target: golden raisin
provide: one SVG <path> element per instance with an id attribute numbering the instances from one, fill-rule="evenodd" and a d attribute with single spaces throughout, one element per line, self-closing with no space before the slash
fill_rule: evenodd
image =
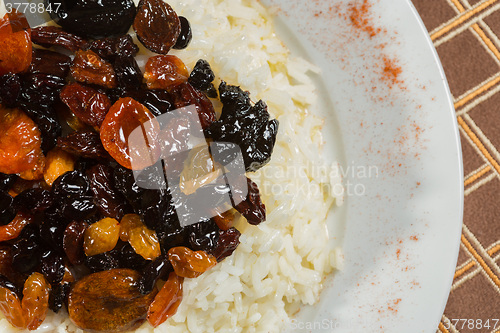
<path id="1" fill-rule="evenodd" d="M 33 217 L 22 212 L 18 212 L 16 216 L 10 223 L 6 225 L 0 226 L 0 242 L 11 240 L 17 238 L 21 233 L 25 226 L 33 222 Z"/>
<path id="2" fill-rule="evenodd" d="M 84 238 L 84 251 L 87 256 L 91 256 L 99 254 L 110 251 L 115 247 L 117 243 L 119 238 L 120 228 L 119 224 L 117 220 L 112 218 L 105 218 L 93 224 L 85 231 Z"/>
<path id="3" fill-rule="evenodd" d="M 29 170 L 34 169 L 38 162 L 41 154 L 41 134 L 33 120 L 24 113 L 18 109 L 8 109 L 0 105 L 0 173 L 13 174 Z"/>
<path id="4" fill-rule="evenodd" d="M 76 81 L 89 84 L 93 84 L 102 86 L 106 88 L 116 88 L 117 86 L 116 76 L 112 65 L 100 57 L 94 52 L 90 50 L 85 51 L 81 50 L 76 52 L 71 69 L 71 74 Z"/>
<path id="5" fill-rule="evenodd" d="M 139 215 L 135 214 L 125 214 L 120 222 L 120 239 L 125 242 L 129 241 L 131 231 L 136 228 L 140 228 L 143 224 Z"/>
<path id="6" fill-rule="evenodd" d="M 75 283 L 68 297 L 68 310 L 69 316 L 73 323 L 84 330 L 113 332 L 122 331 L 133 330 L 142 324 L 146 318 L 148 308 L 157 293 L 156 286 L 151 293 L 144 295 L 141 294 L 138 287 L 140 275 L 137 271 L 126 269 L 114 269 L 106 271 L 98 272 L 87 276 Z"/>
<path id="7" fill-rule="evenodd" d="M 23 313 L 27 321 L 27 326 L 29 330 L 35 330 L 40 326 L 45 319 L 48 310 L 49 304 L 50 285 L 41 273 L 35 272 L 27 279 L 24 285 L 22 304 Z"/>
<path id="8" fill-rule="evenodd" d="M 26 319 L 24 315 L 20 300 L 16 294 L 12 291 L 4 287 L 0 287 L 0 310 L 11 325 L 17 328 L 22 329 L 26 329 L 27 325 Z"/>
<path id="9" fill-rule="evenodd" d="M 231 228 L 234 224 L 235 220 L 235 215 L 236 211 L 237 210 L 231 209 L 227 211 L 222 213 L 217 212 L 215 216 L 213 218 L 218 227 L 222 230 L 225 231 Z"/>
<path id="10" fill-rule="evenodd" d="M 170 317 L 175 314 L 183 297 L 183 289 L 182 287 L 184 279 L 172 272 L 162 288 L 156 296 L 150 306 L 149 306 L 147 318 L 149 323 L 155 328 L 164 322 Z"/>
<path id="11" fill-rule="evenodd" d="M 29 25 L 24 14 L 13 10 L 13 12 L 4 16 L 0 21 L 0 76 L 9 73 L 18 73 L 26 71 L 31 64 L 32 56 L 31 32 L 29 28 Z"/>
<path id="12" fill-rule="evenodd" d="M 146 82 L 149 89 L 167 89 L 185 82 L 187 82 L 189 75 L 187 68 L 180 58 L 173 55 L 159 55 L 149 58 L 145 68 L 144 78 L 146 79 Z"/>
<path id="13" fill-rule="evenodd" d="M 176 274 L 182 277 L 191 278 L 195 278 L 217 264 L 216 258 L 204 251 L 193 251 L 186 247 L 173 247 L 168 252 L 169 259 L 173 267 Z"/>
<path id="14" fill-rule="evenodd" d="M 53 182 L 60 176 L 65 173 L 74 170 L 75 162 L 75 157 L 59 148 L 55 148 L 50 151 L 47 154 L 45 165 L 45 168 L 43 176 L 45 181 L 48 185 L 52 186 Z"/>
<path id="15" fill-rule="evenodd" d="M 143 105 L 131 98 L 120 98 L 110 109 L 105 118 L 100 130 L 100 136 L 103 146 L 116 161 L 123 166 L 130 169 L 143 169 L 154 164 L 160 156 L 160 152 L 157 139 L 159 131 L 159 123 L 154 119 L 154 115 Z M 133 131 L 142 126 L 143 131 L 135 132 L 139 133 L 140 137 L 135 137 L 131 143 L 131 147 L 129 147 L 129 136 Z M 147 137 L 142 136 L 144 131 Z M 147 122 L 147 126 L 143 124 Z"/>
<path id="16" fill-rule="evenodd" d="M 156 232 L 147 228 L 141 220 L 140 215 L 130 214 L 126 214 L 122 219 L 120 223 L 120 239 L 123 241 L 128 241 L 136 253 L 140 255 L 147 260 L 153 260 L 161 255 L 161 249 Z"/>

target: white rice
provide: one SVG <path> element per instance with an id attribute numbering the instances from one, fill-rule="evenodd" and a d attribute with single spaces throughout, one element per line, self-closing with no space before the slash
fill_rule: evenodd
<path id="1" fill-rule="evenodd" d="M 232 256 L 198 278 L 184 280 L 184 298 L 176 314 L 155 330 L 147 322 L 136 332 L 191 332 L 195 333 L 224 332 L 279 332 L 301 304 L 314 304 L 318 299 L 324 277 L 339 265 L 339 251 L 329 247 L 326 218 L 333 203 L 341 204 L 343 198 L 334 198 L 326 191 L 311 191 L 320 188 L 334 187 L 340 183 L 340 179 L 330 176 L 327 171 L 313 172 L 315 167 L 326 165 L 321 156 L 322 139 L 321 135 L 322 121 L 312 113 L 317 97 L 312 83 L 306 73 L 319 70 L 302 59 L 294 58 L 276 36 L 267 10 L 255 0 L 169 0 L 170 5 L 179 13 L 189 19 L 193 30 L 193 40 L 186 50 L 171 52 L 178 55 L 191 69 L 199 58 L 207 59 L 219 78 L 251 92 L 252 101 L 263 99 L 268 104 L 270 113 L 280 121 L 279 135 L 272 160 L 267 166 L 250 176 L 258 184 L 267 209 L 267 221 L 259 226 L 251 226 L 240 220 L 236 227 L 242 232 L 241 244 Z M 67 317 L 66 313 L 55 315 L 51 313 L 37 332 L 80 332 Z M 18 332 L 3 318 L 0 322 L 0 332 Z"/>

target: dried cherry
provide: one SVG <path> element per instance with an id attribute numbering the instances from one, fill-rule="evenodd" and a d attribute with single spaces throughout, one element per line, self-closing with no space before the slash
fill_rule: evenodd
<path id="1" fill-rule="evenodd" d="M 71 74 L 76 81 L 83 83 L 99 85 L 106 88 L 116 88 L 117 86 L 116 76 L 112 65 L 100 57 L 94 52 L 90 50 L 84 51 L 80 50 L 76 52 L 71 69 Z"/>
<path id="2" fill-rule="evenodd" d="M 185 64 L 177 56 L 171 55 L 158 55 L 149 58 L 146 64 L 145 69 L 144 77 L 146 80 L 147 85 L 149 89 L 167 89 L 185 82 L 187 82 L 189 74 Z"/>
<path id="3" fill-rule="evenodd" d="M 0 76 L 9 73 L 20 73 L 26 71 L 30 65 L 32 56 L 32 46 L 30 34 L 30 28 L 25 16 L 25 15 L 15 10 L 7 14 L 0 20 L 0 39 L 2 42 L 2 46 L 0 50 Z"/>
<path id="4" fill-rule="evenodd" d="M 225 258 L 231 255 L 238 246 L 240 242 L 239 240 L 241 233 L 235 228 L 233 227 L 227 230 L 223 230 L 219 231 L 219 238 L 216 247 L 212 250 L 211 254 L 215 256 L 218 262 L 222 261 Z"/>
<path id="5" fill-rule="evenodd" d="M 183 16 L 179 16 L 180 25 L 181 25 L 180 33 L 175 44 L 172 48 L 175 49 L 182 49 L 186 48 L 189 44 L 192 38 L 192 34 L 191 27 L 188 20 L 184 17 Z"/>
<path id="6" fill-rule="evenodd" d="M 183 297 L 183 289 L 182 287 L 184 279 L 172 272 L 162 288 L 155 297 L 148 310 L 148 321 L 153 327 L 157 327 L 164 322 L 170 317 L 175 314 Z"/>
<path id="7" fill-rule="evenodd" d="M 111 106 L 111 103 L 108 97 L 104 94 L 90 87 L 77 83 L 72 83 L 63 88 L 60 93 L 60 98 L 79 119 L 85 124 L 96 127 L 100 127 L 105 118 L 105 117 Z"/>
<path id="8" fill-rule="evenodd" d="M 168 252 L 168 256 L 176 274 L 179 276 L 189 278 L 196 278 L 211 268 L 216 265 L 217 261 L 215 257 L 203 251 L 193 251 L 186 247 L 172 247 Z"/>
<path id="9" fill-rule="evenodd" d="M 32 29 L 31 34 L 31 38 L 34 43 L 46 47 L 55 46 L 59 46 L 67 49 L 71 51 L 76 51 L 84 47 L 87 43 L 84 39 L 80 37 L 70 33 L 58 27 L 52 26 L 40 26 Z"/>

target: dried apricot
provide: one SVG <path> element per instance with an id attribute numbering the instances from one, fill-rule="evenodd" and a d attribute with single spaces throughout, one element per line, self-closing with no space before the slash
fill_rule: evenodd
<path id="1" fill-rule="evenodd" d="M 103 146 L 116 161 L 123 166 L 129 169 L 143 169 L 154 164 L 160 156 L 160 152 L 157 140 L 159 130 L 159 123 L 154 119 L 154 115 L 143 105 L 131 98 L 127 97 L 118 100 L 110 109 L 100 129 L 100 136 Z M 143 127 L 139 137 L 135 138 L 129 147 L 129 136 L 135 129 Z M 145 131 L 146 137 L 142 136 Z"/>
<path id="2" fill-rule="evenodd" d="M 53 182 L 60 176 L 69 171 L 73 171 L 75 164 L 75 159 L 73 155 L 66 152 L 58 148 L 55 148 L 48 152 L 45 163 L 45 169 L 43 175 L 44 180 L 48 185 L 52 186 Z"/>
<path id="3" fill-rule="evenodd" d="M 41 135 L 35 123 L 25 113 L 18 109 L 11 109 L 3 108 L 0 104 L 0 172 L 7 174 L 12 174 L 34 169 L 38 162 L 41 154 Z"/>
<path id="4" fill-rule="evenodd" d="M 36 180 L 42 180 L 44 177 L 44 172 L 46 160 L 45 156 L 41 153 L 40 154 L 36 163 L 33 169 L 24 171 L 20 173 L 19 174 L 20 178 L 31 181 Z"/>
<path id="5" fill-rule="evenodd" d="M 203 251 L 193 251 L 186 247 L 173 247 L 168 252 L 169 259 L 173 267 L 176 274 L 182 277 L 191 278 L 196 278 L 212 267 L 216 265 L 217 261 L 215 257 Z"/>
<path id="6" fill-rule="evenodd" d="M 168 88 L 188 81 L 189 73 L 184 63 L 177 57 L 173 55 L 159 55 L 149 58 L 147 64 L 146 62 L 144 77 L 146 80 L 147 85 L 149 89 L 168 89 Z"/>
<path id="7" fill-rule="evenodd" d="M 76 81 L 89 84 L 94 84 L 102 86 L 106 88 L 116 88 L 117 84 L 115 73 L 112 65 L 101 58 L 94 52 L 90 50 L 84 51 L 80 50 L 76 52 L 71 69 L 71 74 Z"/>
<path id="8" fill-rule="evenodd" d="M 98 222 L 94 223 L 85 231 L 84 240 L 84 251 L 87 256 L 91 256 L 103 253 L 111 250 L 115 247 L 117 243 L 119 238 L 120 228 L 119 223 L 116 219 L 110 218 L 104 218 Z"/>
<path id="9" fill-rule="evenodd" d="M 26 319 L 24 315 L 22 310 L 21 303 L 17 295 L 12 291 L 4 287 L 0 287 L 0 310 L 11 325 L 17 328 L 22 329 L 26 329 L 27 325 Z"/>
<path id="10" fill-rule="evenodd" d="M 27 279 L 24 285 L 22 304 L 22 308 L 24 316 L 27 321 L 27 326 L 29 330 L 35 330 L 42 324 L 45 319 L 49 305 L 49 301 L 50 285 L 41 273 L 35 272 Z"/>
<path id="11" fill-rule="evenodd" d="M 24 14 L 23 14 L 13 9 L 13 12 L 4 16 L 0 21 L 0 76 L 9 73 L 18 73 L 23 72 L 29 68 L 32 58 L 32 46 L 29 25 Z"/>
<path id="12" fill-rule="evenodd" d="M 68 311 L 70 319 L 79 327 L 84 330 L 95 331 L 105 331 L 109 332 L 133 330 L 139 326 L 145 320 L 149 306 L 157 293 L 156 287 L 151 293 L 144 295 L 141 294 L 138 287 L 138 282 L 140 278 L 140 274 L 136 271 L 128 269 L 113 269 L 92 274 L 85 277 L 75 283 L 68 297 Z"/>
<path id="13" fill-rule="evenodd" d="M 21 233 L 25 226 L 33 222 L 33 217 L 27 214 L 22 212 L 18 212 L 15 218 L 8 224 L 0 227 L 0 242 L 11 240 L 17 238 Z"/>
<path id="14" fill-rule="evenodd" d="M 182 287 L 184 279 L 172 272 L 160 291 L 158 293 L 149 307 L 148 312 L 148 321 L 154 328 L 165 322 L 170 317 L 175 314 L 183 297 L 183 289 Z"/>

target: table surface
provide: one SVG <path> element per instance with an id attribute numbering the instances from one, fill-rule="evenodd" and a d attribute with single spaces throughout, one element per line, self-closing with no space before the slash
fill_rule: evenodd
<path id="1" fill-rule="evenodd" d="M 455 275 L 449 298 L 438 332 L 500 332 L 500 199 L 500 102 L 500 0 L 412 0 L 427 28 L 440 57 L 448 80 L 455 107 L 461 138 L 464 163 L 465 183 L 465 197 L 464 220 L 460 251 Z"/>

